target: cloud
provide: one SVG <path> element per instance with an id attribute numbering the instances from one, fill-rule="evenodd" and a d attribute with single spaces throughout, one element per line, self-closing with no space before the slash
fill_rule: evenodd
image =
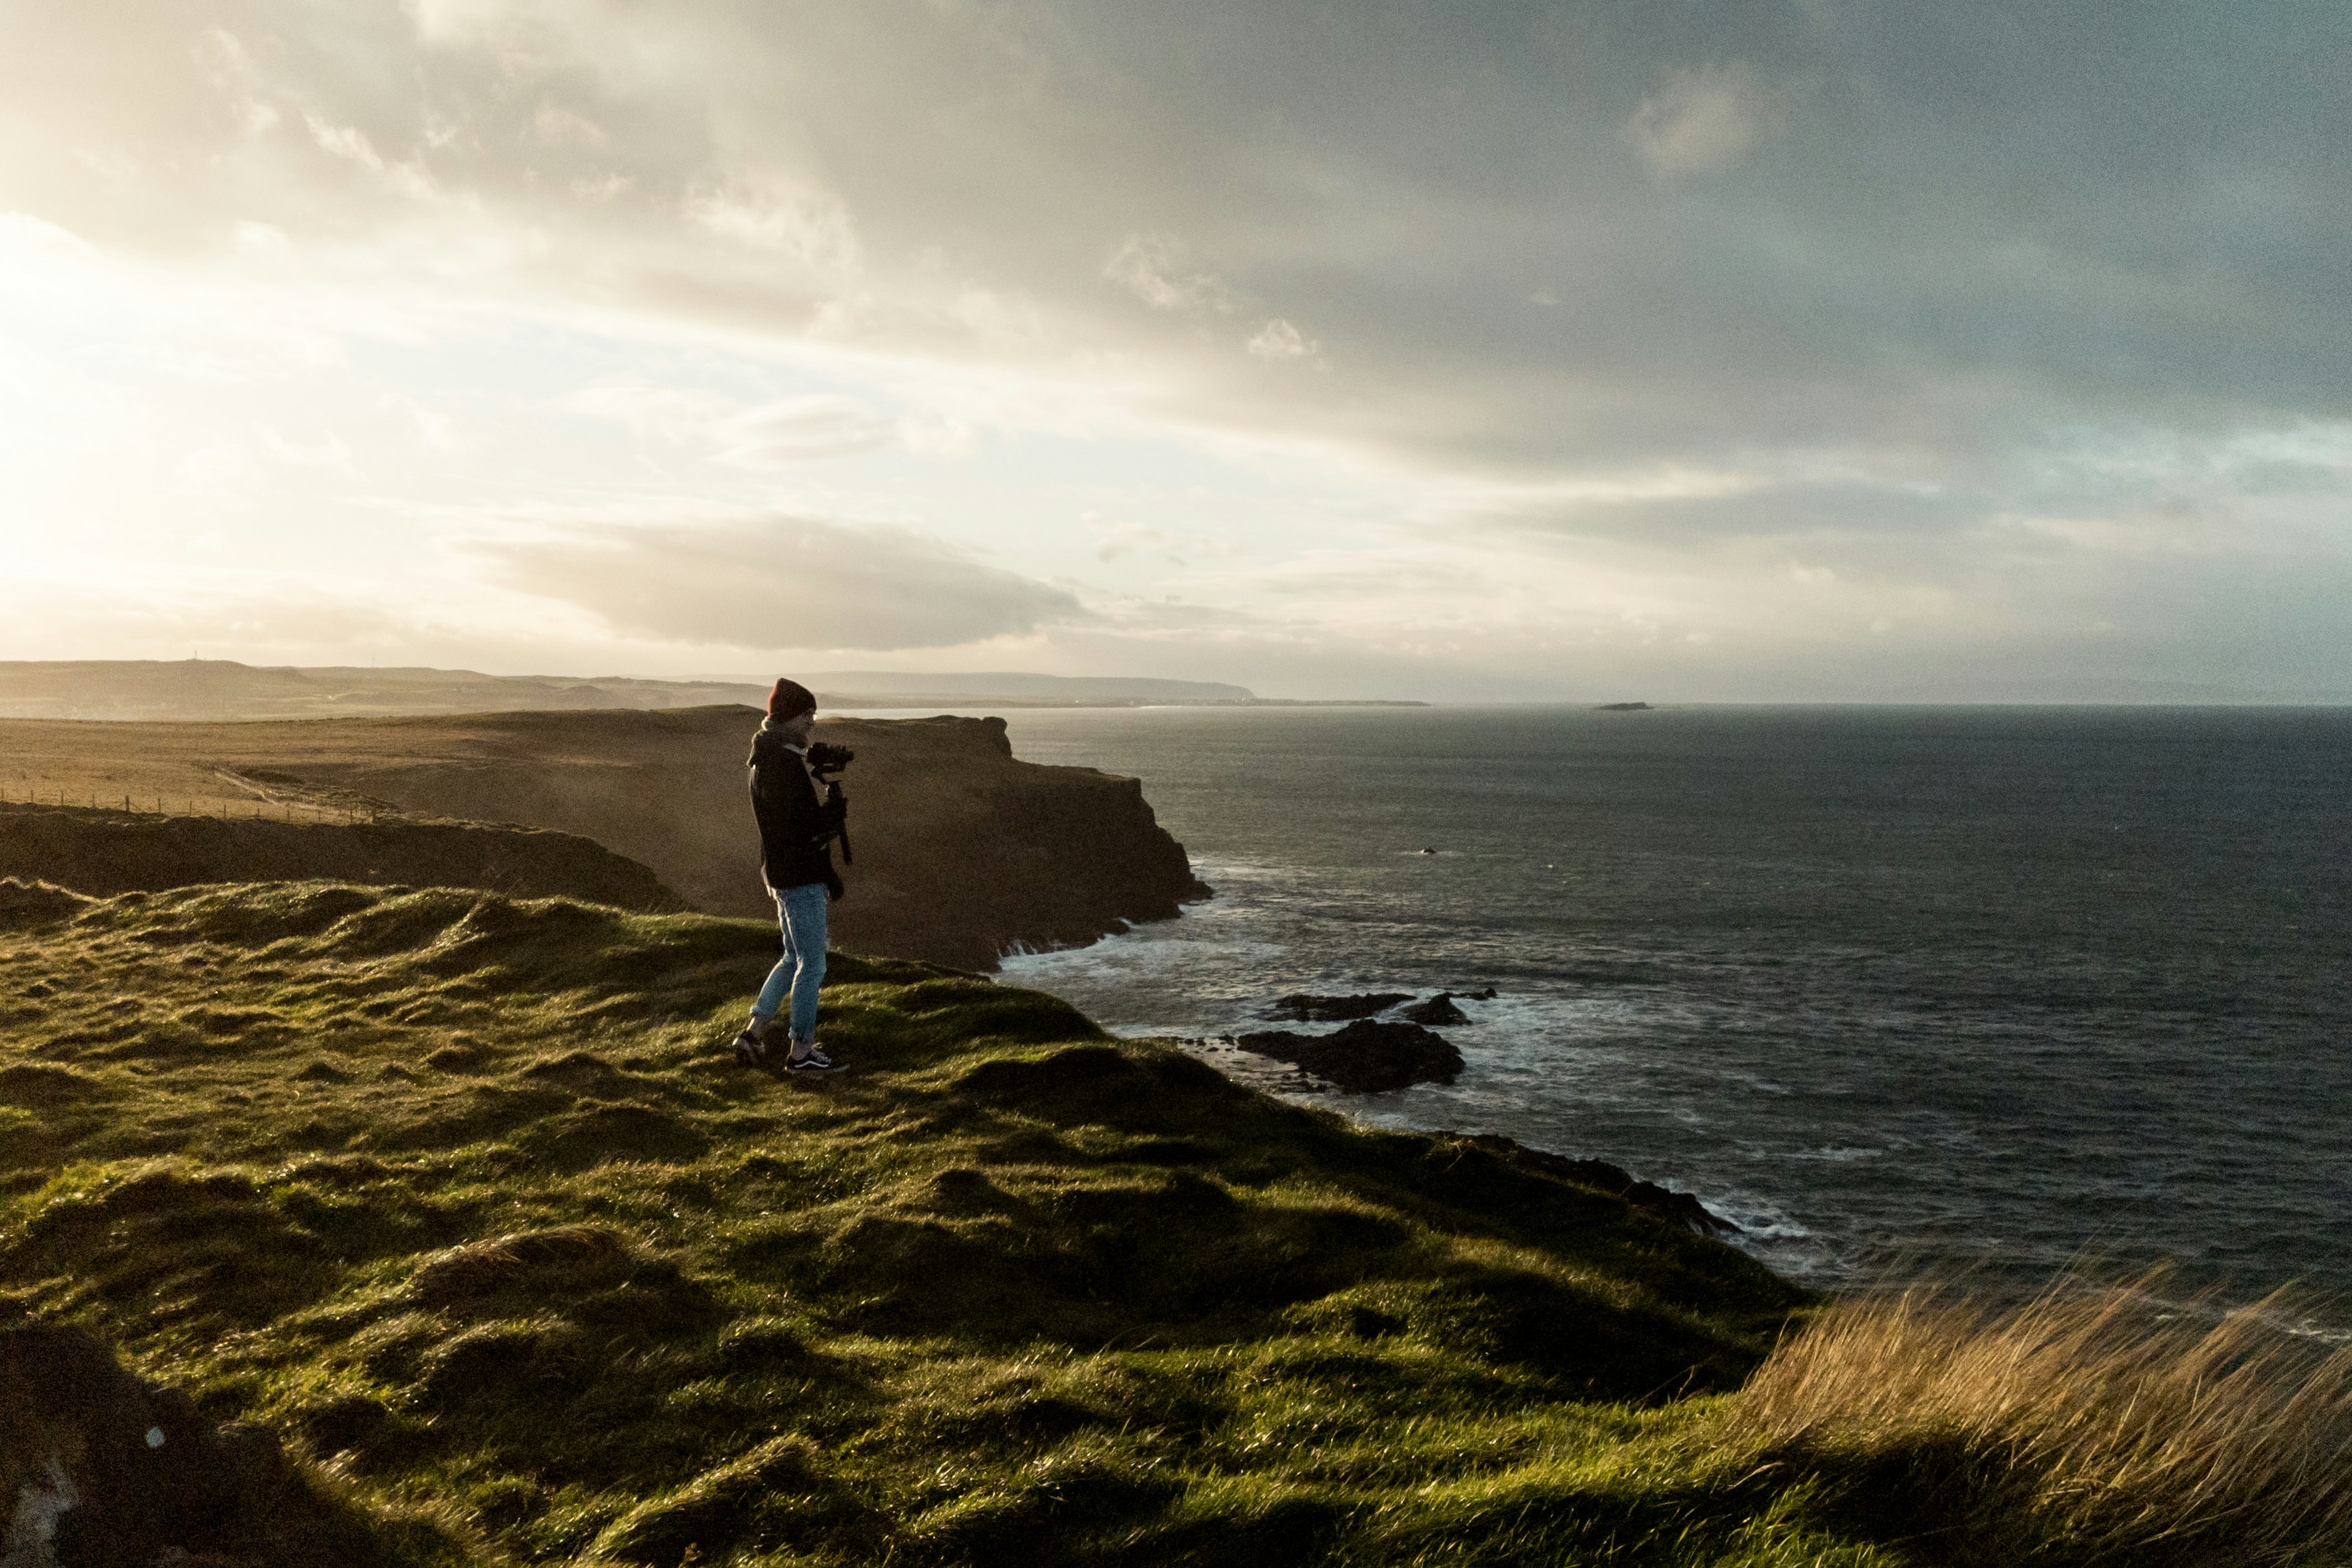
<path id="1" fill-rule="evenodd" d="M 872 451 L 905 439 L 907 444 L 936 455 L 959 455 L 977 444 L 969 427 L 933 421 L 885 419 L 862 399 L 840 393 L 807 393 L 747 406 L 731 396 L 700 388 L 656 384 L 626 376 L 604 379 L 561 396 L 552 405 L 565 412 L 626 424 L 639 439 L 708 449 L 716 461 L 742 468 L 776 468 Z"/>
<path id="2" fill-rule="evenodd" d="M 1772 126 L 1778 112 L 1773 99 L 1759 85 L 1750 68 L 1741 62 L 1672 71 L 1659 92 L 1646 98 L 1623 128 L 1623 136 L 1653 175 L 1666 178 L 1722 172 L 1739 163 Z"/>
<path id="3" fill-rule="evenodd" d="M 333 465 L 285 469 L 340 429 L 366 483 L 407 496 L 285 498 L 250 549 L 345 528 L 355 562 L 416 495 L 628 495 L 652 467 L 685 471 L 714 516 L 791 484 L 812 509 L 948 519 L 1036 580 L 1119 545 L 1039 521 L 1097 508 L 1178 540 L 1237 516 L 1269 573 L 1327 538 L 1370 554 L 1403 534 L 1501 560 L 1640 560 L 1653 608 L 1702 578 L 1736 600 L 1741 573 L 1817 568 L 1964 601 L 1986 648 L 2034 625 L 2171 626 L 2184 660 L 2216 665 L 2299 582 L 2339 583 L 2352 468 L 2300 455 L 2295 435 L 2352 422 L 2352 317 L 2340 308 L 2352 172 L 2330 132 L 2352 21 L 2257 2 L 2227 28 L 2147 28 L 2119 7 L 2011 6 L 1994 29 L 1969 7 L 1704 0 L 1647 8 L 1517 0 L 1469 8 L 1361 0 L 1341 37 L 1307 0 L 1217 0 L 1137 10 L 1073 4 L 660 6 L 583 0 L 88 0 L 21 11 L 0 64 L 0 334 L 2 446 L 57 475 L 47 532 L 171 511 L 173 497 L 130 493 L 139 472 L 220 481 L 242 501 L 352 485 Z M 8 242 L 12 223 L 70 235 L 121 275 L 239 279 L 236 329 L 57 314 L 51 264 Z M 410 404 L 446 412 L 466 449 L 420 465 L 406 413 L 394 445 L 297 403 L 356 384 L 287 345 L 330 294 L 362 316 L 474 320 L 448 330 L 331 329 Z M 915 463 L 746 474 L 897 443 L 949 456 L 982 433 L 990 458 L 926 477 Z M 2215 585 L 2167 529 L 2181 515 L 2250 541 L 2249 565 Z M 1662 640 L 1708 631 L 1723 664 L 1777 678 L 1752 642 L 1655 612 Z M 1276 591 L 1185 550 L 1192 580 L 1245 607 Z M 1721 491 L 1610 496 L 1618 476 L 1738 476 Z M 2312 600 L 2309 647 L 2352 647 L 2352 611 Z M 86 382 L 121 411 L 66 426 L 52 411 Z M 1142 536 L 1116 563 L 1123 592 L 1168 555 Z M 1853 613 L 1909 640 L 1925 617 L 1909 603 Z M 639 443 L 564 427 L 562 412 L 628 423 Z M 1995 570 L 2038 538 L 2045 585 Z M 845 401 L 763 404 L 787 387 Z"/>
<path id="4" fill-rule="evenodd" d="M 531 129 L 540 141 L 551 146 L 571 146 L 587 148 L 603 148 L 609 145 L 610 138 L 604 129 L 584 116 L 551 101 L 542 101 L 533 116 Z"/>
<path id="5" fill-rule="evenodd" d="M 1267 320 L 1245 343 L 1246 351 L 1255 357 L 1274 361 L 1298 360 L 1315 356 L 1319 347 L 1286 319 L 1277 318 Z"/>
<path id="6" fill-rule="evenodd" d="M 838 276 L 854 274 L 861 259 L 855 223 L 846 206 L 830 192 L 799 186 L 775 178 L 735 179 L 719 190 L 697 191 L 682 203 L 683 214 L 697 227 L 723 240 L 796 259 L 824 273 Z"/>
<path id="7" fill-rule="evenodd" d="M 718 455 L 719 460 L 747 467 L 770 467 L 864 453 L 891 444 L 896 428 L 857 398 L 822 394 L 790 398 L 752 408 L 729 421 L 725 428 L 734 444 Z"/>
<path id="8" fill-rule="evenodd" d="M 665 642 L 743 648 L 880 651 L 945 648 L 1088 621 L 1088 612 L 1070 591 L 987 564 L 959 547 L 911 529 L 781 517 L 753 522 L 586 526 L 547 538 L 477 543 L 474 551 L 492 561 L 504 586 L 585 608 L 622 632 Z"/>
<path id="9" fill-rule="evenodd" d="M 1195 561 L 1231 559 L 1248 555 L 1248 547 L 1217 534 L 1181 535 L 1148 526 L 1111 520 L 1089 511 L 1080 520 L 1095 539 L 1095 558 L 1106 565 L 1136 556 L 1150 556 L 1175 567 L 1188 567 Z"/>
<path id="10" fill-rule="evenodd" d="M 1227 286 L 1213 273 L 1187 267 L 1182 260 L 1181 247 L 1169 238 L 1129 234 L 1105 265 L 1102 275 L 1129 289 L 1137 298 L 1158 309 L 1231 309 L 1233 304 Z"/>
<path id="11" fill-rule="evenodd" d="M 882 0 L 784 30 L 743 9 L 425 0 L 403 7 L 249 0 L 207 25 L 156 0 L 93 0 L 32 17 L 0 68 L 0 202 L 89 235 L 175 254 L 206 248 L 239 222 L 278 229 L 297 248 L 351 247 L 443 290 L 587 301 L 788 339 L 822 332 L 878 352 L 1036 369 L 1109 368 L 1102 388 L 1167 421 L 1349 446 L 1374 459 L 1494 474 L 1839 441 L 1982 449 L 2045 422 L 2222 421 L 2345 411 L 2352 328 L 2334 308 L 2348 177 L 2295 103 L 2323 100 L 2343 41 L 2315 41 L 2284 80 L 2259 18 L 2224 36 L 2140 33 L 2060 7 L 2015 16 L 1996 38 L 1948 7 L 1764 6 L 1715 0 L 1593 20 L 1588 7 L 1507 4 L 1486 20 L 1368 0 L 1355 46 L 1338 53 L 1312 6 L 1212 0 L 1123 23 L 1059 0 L 1009 10 Z M 1252 376 L 1251 358 L 1313 357 L 1306 335 L 1253 333 L 1254 356 L 1217 355 L 1191 318 L 1268 299 L 1349 350 L 1346 379 Z M 1719 40 L 1717 63 L 1691 63 L 1692 38 Z M 1802 123 L 1785 112 L 1788 82 L 1805 83 Z M 1525 300 L 1560 301 L 1530 325 Z"/>

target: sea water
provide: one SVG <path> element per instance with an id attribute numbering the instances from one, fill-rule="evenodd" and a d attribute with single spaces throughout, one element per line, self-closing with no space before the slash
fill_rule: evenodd
<path id="1" fill-rule="evenodd" d="M 2016 1277 L 2174 1260 L 2189 1277 L 2252 1291 L 2296 1281 L 2329 1292 L 2352 1289 L 2352 712 L 2318 710 L 1674 708 L 1444 708 L 1018 711 L 1008 716 L 1018 756 L 1132 774 L 1217 895 L 1183 915 L 1081 949 L 1012 957 L 1006 977 L 1060 994 L 1120 1034 L 1210 1038 L 1265 1026 L 1264 1009 L 1284 992 L 1496 990 L 1447 1033 L 1468 1064 L 1456 1082 L 1366 1097 L 1317 1092 L 1284 1069 L 1259 1069 L 1272 1087 L 1386 1126 L 1501 1134 L 1545 1149 L 1604 1158 L 1701 1199 L 1744 1228 L 1744 1243 L 1779 1269 L 1818 1282 L 1961 1267 Z"/>

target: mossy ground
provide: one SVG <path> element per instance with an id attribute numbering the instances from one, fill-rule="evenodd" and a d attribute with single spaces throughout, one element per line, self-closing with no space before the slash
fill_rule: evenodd
<path id="1" fill-rule="evenodd" d="M 1717 1408 L 1803 1300 L 1734 1250 L 1454 1140 L 1371 1132 L 1246 1092 L 1170 1048 L 1111 1040 L 1054 998 L 919 965 L 836 957 L 825 998 L 824 1040 L 849 1071 L 813 1081 L 738 1069 L 723 1049 L 775 946 L 761 925 L 467 894 L 293 884 L 202 888 L 87 903 L 16 892 L 0 908 L 0 1312 L 88 1324 L 215 1413 L 269 1422 L 373 1530 L 385 1563 L 1876 1563 L 1914 1560 L 1852 1535 L 1722 1434 Z"/>

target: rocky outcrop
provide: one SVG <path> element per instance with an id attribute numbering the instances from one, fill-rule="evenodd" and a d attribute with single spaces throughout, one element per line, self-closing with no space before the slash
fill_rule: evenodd
<path id="1" fill-rule="evenodd" d="M 394 821 L 339 823 L 143 814 L 80 808 L 0 804 L 0 875 L 39 880 L 97 896 L 225 882 L 325 880 L 376 885 L 429 885 L 473 888 L 520 897 L 567 896 L 642 911 L 678 910 L 684 904 L 649 869 L 578 834 L 477 823 Z"/>
<path id="2" fill-rule="evenodd" d="M 822 721 L 816 737 L 856 753 L 843 777 L 855 862 L 845 869 L 845 896 L 831 908 L 833 943 L 841 949 L 989 969 L 1009 950 L 1085 944 L 1136 922 L 1173 917 L 1185 901 L 1207 896 L 1179 844 L 1157 824 L 1138 780 L 1084 768 L 1038 766 L 1013 758 L 1003 720 L 942 717 L 914 720 Z M 590 836 L 651 866 L 698 909 L 769 918 L 743 765 L 760 716 L 741 708 L 667 713 L 519 714 L 466 721 L 464 750 L 337 766 L 289 766 L 287 771 L 414 811 L 533 823 Z M 451 721 L 397 720 L 383 728 L 447 731 Z"/>
<path id="3" fill-rule="evenodd" d="M 1003 719 L 941 718 L 902 721 L 837 721 L 818 726 L 820 737 L 856 747 L 858 758 L 845 775 L 856 861 L 845 873 L 849 891 L 834 910 L 845 948 L 986 968 L 1013 949 L 1082 945 L 1136 923 L 1173 918 L 1184 904 L 1211 896 L 1193 873 L 1181 845 L 1158 824 L 1139 780 L 1083 768 L 1037 766 L 1013 758 Z"/>
<path id="4" fill-rule="evenodd" d="M 1339 1022 L 1372 1018 L 1393 1008 L 1402 1020 L 1428 1026 L 1473 1024 L 1476 1022 L 1454 1005 L 1455 992 L 1443 991 L 1414 1003 L 1412 993 L 1384 992 L 1336 995 L 1299 993 L 1282 996 L 1261 1015 L 1275 1021 Z M 1469 999 L 1491 999 L 1497 994 L 1490 988 L 1481 992 L 1461 994 Z"/>
<path id="5" fill-rule="evenodd" d="M 1492 1134 L 1455 1135 L 1460 1144 L 1483 1151 L 1514 1166 L 1600 1190 L 1703 1235 L 1723 1238 L 1741 1233 L 1741 1227 L 1706 1209 L 1696 1197 L 1637 1179 L 1617 1166 L 1601 1160 L 1576 1158 L 1531 1148 L 1508 1138 Z"/>
<path id="6" fill-rule="evenodd" d="M 1453 992 L 1440 992 L 1426 999 L 1401 1009 L 1398 1016 L 1404 1020 L 1427 1026 L 1464 1026 L 1475 1022 L 1454 1004 Z"/>
<path id="7" fill-rule="evenodd" d="M 1241 1050 L 1289 1062 L 1348 1092 L 1382 1092 L 1421 1082 L 1452 1082 L 1465 1065 L 1459 1051 L 1438 1034 L 1417 1024 L 1359 1019 L 1328 1035 L 1305 1035 L 1285 1030 L 1259 1031 L 1234 1036 L 1234 1044 Z"/>

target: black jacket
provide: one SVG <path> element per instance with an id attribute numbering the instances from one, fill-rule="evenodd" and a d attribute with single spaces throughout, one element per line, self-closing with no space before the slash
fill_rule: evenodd
<path id="1" fill-rule="evenodd" d="M 841 829 L 843 810 L 821 804 L 802 757 L 788 747 L 781 733 L 764 727 L 755 737 L 748 762 L 751 800 L 761 839 L 763 877 L 772 888 L 782 889 L 822 882 L 836 898 L 842 886 L 832 862 L 830 844 Z"/>

